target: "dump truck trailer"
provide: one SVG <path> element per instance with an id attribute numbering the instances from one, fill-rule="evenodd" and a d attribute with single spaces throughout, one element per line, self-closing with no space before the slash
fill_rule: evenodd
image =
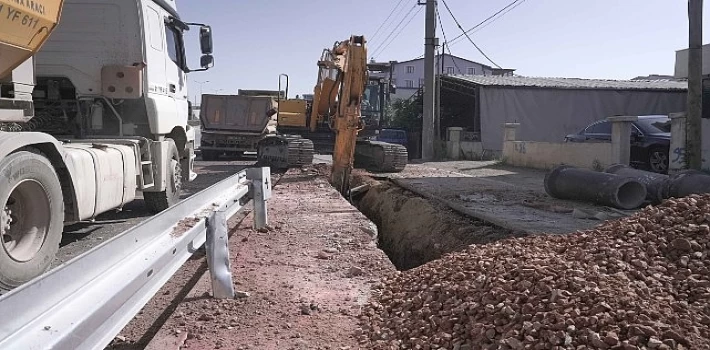
<path id="1" fill-rule="evenodd" d="M 202 99 L 200 117 L 202 127 L 200 147 L 203 159 L 208 161 L 215 160 L 222 154 L 239 156 L 246 152 L 259 152 L 260 145 L 269 144 L 270 138 L 276 137 L 278 104 L 274 96 L 246 93 L 237 95 L 227 95 L 203 94 Z M 284 168 L 303 165 L 312 163 L 314 151 L 312 142 L 295 137 L 290 139 L 291 143 L 289 151 L 282 152 L 282 157 L 277 159 L 275 166 Z"/>

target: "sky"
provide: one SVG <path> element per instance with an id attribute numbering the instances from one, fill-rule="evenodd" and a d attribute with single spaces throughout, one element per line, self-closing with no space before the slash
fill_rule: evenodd
<path id="1" fill-rule="evenodd" d="M 322 50 L 353 35 L 365 35 L 369 56 L 379 61 L 403 61 L 424 55 L 425 6 L 416 6 L 417 0 L 361 0 L 354 2 L 323 0 L 292 1 L 282 0 L 261 1 L 237 0 L 176 0 L 183 20 L 210 24 L 213 28 L 215 66 L 207 72 L 190 72 L 191 98 L 200 93 L 237 93 L 238 89 L 278 89 L 279 74 L 289 74 L 289 97 L 312 92 L 316 80 L 317 62 Z M 674 74 L 675 51 L 688 47 L 687 0 L 520 0 L 516 7 L 473 33 L 471 38 L 489 58 L 504 68 L 515 68 L 517 74 L 528 76 L 627 79 L 650 74 Z M 446 0 L 449 7 L 463 28 L 467 30 L 506 6 L 514 0 Z M 462 33 L 440 0 L 439 12 L 443 29 L 437 22 L 437 37 L 444 43 L 444 36 L 450 40 Z M 451 54 L 493 66 L 469 41 L 463 38 L 450 46 Z M 188 56 L 192 66 L 199 66 L 199 46 L 194 36 L 187 39 Z M 710 43 L 709 8 L 705 5 L 703 43 Z"/>

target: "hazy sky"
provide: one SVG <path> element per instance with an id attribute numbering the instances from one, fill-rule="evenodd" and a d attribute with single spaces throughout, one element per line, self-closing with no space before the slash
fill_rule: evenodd
<path id="1" fill-rule="evenodd" d="M 413 59 L 423 54 L 424 6 L 413 7 L 418 0 L 361 0 L 354 2 L 323 0 L 292 1 L 216 0 L 209 1 L 177 0 L 184 20 L 209 23 L 214 28 L 216 66 L 206 73 L 190 73 L 191 97 L 199 93 L 200 85 L 192 82 L 210 80 L 203 87 L 204 92 L 236 93 L 237 89 L 277 89 L 278 75 L 283 72 L 290 76 L 290 95 L 311 93 L 316 79 L 317 68 L 316 63 L 323 49 L 353 35 L 366 35 L 370 55 L 381 61 Z M 656 74 L 673 74 L 675 51 L 687 47 L 688 37 L 687 0 L 525 0 L 516 8 L 472 35 L 473 39 L 493 61 L 506 68 L 515 68 L 520 75 L 540 76 L 628 79 L 641 75 Z M 508 4 L 513 0 L 446 0 L 449 6 L 463 27 L 469 29 Z M 452 54 L 491 65 L 465 38 L 451 47 Z M 451 39 L 462 33 L 439 0 L 439 10 L 446 38 Z M 187 42 L 191 62 L 197 62 L 199 53 L 195 42 Z M 704 43 L 710 42 L 709 15 L 706 4 Z M 399 2 L 399 7 L 376 36 L 376 31 Z M 437 24 L 437 35 L 443 43 L 441 28 Z M 399 29 L 392 31 L 401 22 Z"/>

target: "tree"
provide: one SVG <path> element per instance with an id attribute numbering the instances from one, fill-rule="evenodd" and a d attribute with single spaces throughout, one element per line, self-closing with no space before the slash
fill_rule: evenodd
<path id="1" fill-rule="evenodd" d="M 422 110 L 421 106 L 416 99 L 397 99 L 392 103 L 391 110 L 392 119 L 390 121 L 390 127 L 402 128 L 408 131 L 417 131 L 421 130 L 422 116 Z"/>

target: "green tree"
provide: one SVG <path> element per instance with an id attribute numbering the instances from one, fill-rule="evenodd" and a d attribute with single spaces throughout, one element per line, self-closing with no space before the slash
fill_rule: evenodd
<path id="1" fill-rule="evenodd" d="M 421 106 L 418 104 L 416 99 L 400 99 L 393 101 L 391 108 L 392 119 L 390 121 L 390 127 L 402 128 L 409 131 L 414 131 L 421 130 L 422 114 Z"/>

